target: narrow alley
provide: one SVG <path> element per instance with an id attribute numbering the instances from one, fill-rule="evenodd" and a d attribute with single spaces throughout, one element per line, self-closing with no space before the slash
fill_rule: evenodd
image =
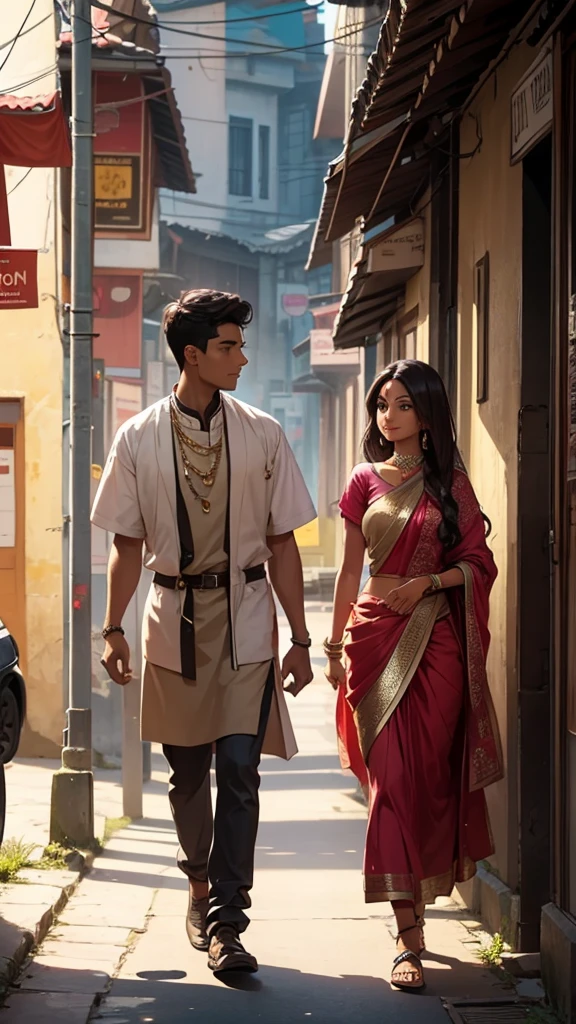
<path id="1" fill-rule="evenodd" d="M 361 869 L 367 809 L 357 797 L 355 781 L 342 773 L 336 753 L 333 721 L 334 695 L 322 676 L 321 638 L 326 634 L 327 613 L 312 605 L 309 612 L 317 679 L 291 706 L 300 752 L 291 763 L 266 756 L 262 764 L 262 800 L 249 945 L 261 964 L 257 976 L 238 976 L 224 984 L 207 971 L 205 955 L 190 948 L 185 934 L 186 882 L 175 866 L 176 842 L 167 799 L 167 767 L 158 748 L 153 754 L 153 776 L 145 791 L 145 818 L 116 834 L 76 892 L 0 1014 L 1 1024 L 84 1024 L 88 1019 L 127 1024 L 179 1024 L 190 1019 L 212 1024 L 261 1021 L 265 1024 L 289 1024 L 310 1019 L 318 1024 L 335 1024 L 353 1019 L 372 1024 L 449 1024 L 442 999 L 510 999 L 512 995 L 478 959 L 479 940 L 468 912 L 451 900 L 440 901 L 428 914 L 425 994 L 402 994 L 391 990 L 387 980 L 394 953 L 394 919 L 387 904 L 364 904 Z"/>

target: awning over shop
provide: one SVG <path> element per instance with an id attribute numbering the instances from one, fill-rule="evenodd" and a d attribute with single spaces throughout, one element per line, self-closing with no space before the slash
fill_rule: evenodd
<path id="1" fill-rule="evenodd" d="M 343 140 L 346 128 L 345 102 L 346 88 L 346 53 L 338 49 L 336 44 L 327 56 L 320 93 L 314 130 L 314 139 L 325 138 Z"/>
<path id="2" fill-rule="evenodd" d="M 4 169 L 4 165 L 26 167 L 46 167 L 71 166 L 72 159 L 68 127 L 59 92 L 54 92 L 47 95 L 35 97 L 19 97 L 7 94 L 0 96 L 0 245 L 9 246 L 11 242 L 8 205 Z"/>
<path id="3" fill-rule="evenodd" d="M 374 232 L 365 240 L 350 276 L 348 286 L 334 325 L 333 340 L 336 350 L 362 345 L 366 339 L 379 333 L 383 325 L 395 312 L 407 281 L 420 269 L 424 260 L 423 222 L 416 218 L 402 225 Z"/>
<path id="4" fill-rule="evenodd" d="M 504 4 L 499 0 L 470 0 L 457 4 L 452 0 L 392 0 L 377 46 L 368 63 L 366 76 L 352 107 L 345 152 L 330 168 L 309 264 L 311 268 L 323 260 L 323 246 L 347 233 L 361 217 L 369 228 L 390 216 L 410 214 L 429 181 L 429 161 L 440 135 L 502 48 L 508 35 L 531 6 L 531 0 L 515 0 Z"/>
<path id="5" fill-rule="evenodd" d="M 72 160 L 68 127 L 59 93 L 55 92 L 45 96 L 35 97 L 19 97 L 8 95 L 0 96 L 0 163 L 8 165 L 26 167 L 54 167 L 71 166 Z"/>

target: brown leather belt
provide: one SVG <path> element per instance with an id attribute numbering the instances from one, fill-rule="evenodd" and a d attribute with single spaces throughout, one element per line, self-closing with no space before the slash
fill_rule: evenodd
<path id="1" fill-rule="evenodd" d="M 155 572 L 153 579 L 154 583 L 171 590 L 184 590 L 189 588 L 193 590 L 210 590 L 228 587 L 230 583 L 230 574 L 228 570 L 218 573 L 206 573 L 197 575 L 189 574 L 183 574 L 176 576 L 170 576 Z M 266 566 L 262 563 L 256 566 L 243 570 L 246 583 L 251 583 L 266 578 Z"/>

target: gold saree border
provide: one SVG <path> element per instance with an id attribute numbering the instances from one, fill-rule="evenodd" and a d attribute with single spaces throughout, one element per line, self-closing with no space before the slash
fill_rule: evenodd
<path id="1" fill-rule="evenodd" d="M 367 509 L 362 520 L 362 530 L 364 537 L 368 539 L 368 533 L 371 519 L 376 514 L 381 514 L 384 510 L 389 518 L 389 525 L 377 543 L 369 551 L 371 573 L 374 568 L 383 565 L 395 546 L 413 514 L 424 492 L 424 485 L 423 474 L 419 472 L 383 495 Z"/>
<path id="2" fill-rule="evenodd" d="M 445 593 L 441 592 L 420 601 L 413 612 L 388 662 L 369 690 L 360 701 L 354 712 L 360 747 L 365 763 L 367 763 L 371 747 L 397 707 L 408 687 L 417 669 L 425 650 L 435 623 L 440 616 L 446 612 L 447 604 Z"/>
<path id="3" fill-rule="evenodd" d="M 470 880 L 477 873 L 477 864 L 466 855 L 461 866 L 455 861 L 449 870 L 436 876 L 421 880 L 416 879 L 412 874 L 365 874 L 364 884 L 365 902 L 370 903 L 404 900 L 420 903 L 431 904 L 440 896 L 450 896 L 456 883 L 460 883 Z"/>
<path id="4" fill-rule="evenodd" d="M 464 575 L 465 605 L 466 651 L 468 679 L 471 711 L 477 719 L 479 741 L 471 751 L 470 791 L 482 789 L 501 780 L 504 774 L 503 757 L 500 734 L 494 706 L 486 675 L 486 668 L 484 654 L 475 614 L 474 597 L 474 576 L 469 563 L 462 561 L 456 564 Z M 482 741 L 492 738 L 495 743 L 495 757 L 491 756 Z"/>

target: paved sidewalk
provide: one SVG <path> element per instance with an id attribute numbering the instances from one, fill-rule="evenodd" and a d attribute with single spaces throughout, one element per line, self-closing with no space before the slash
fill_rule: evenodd
<path id="1" fill-rule="evenodd" d="M 334 694 L 320 677 L 291 705 L 301 752 L 291 763 L 265 757 L 262 766 L 262 809 L 249 945 L 262 964 L 259 975 L 224 985 L 208 973 L 205 955 L 192 951 L 185 936 L 186 883 L 175 867 L 175 836 L 167 801 L 167 767 L 158 749 L 153 754 L 153 776 L 145 791 L 145 819 L 118 833 L 78 888 L 34 960 L 26 967 L 0 1015 L 1 1024 L 86 1024 L 87 1019 L 130 1024 L 179 1024 L 192 1018 L 204 1024 L 291 1024 L 309 1017 L 318 1024 L 338 1024 L 355 1019 L 367 1024 L 450 1024 L 439 996 L 489 998 L 511 995 L 474 956 L 479 947 L 477 926 L 455 902 L 447 900 L 429 911 L 427 928 L 426 995 L 408 995 L 392 991 L 387 982 L 394 951 L 392 914 L 387 904 L 366 906 L 363 900 L 361 867 L 366 811 L 356 798 L 355 780 L 341 772 L 335 753 L 333 721 Z M 326 614 L 312 608 L 309 622 L 318 644 L 326 632 Z M 312 654 L 319 669 L 322 653 L 317 645 Z M 113 801 L 114 785 L 108 782 L 106 792 Z"/>

